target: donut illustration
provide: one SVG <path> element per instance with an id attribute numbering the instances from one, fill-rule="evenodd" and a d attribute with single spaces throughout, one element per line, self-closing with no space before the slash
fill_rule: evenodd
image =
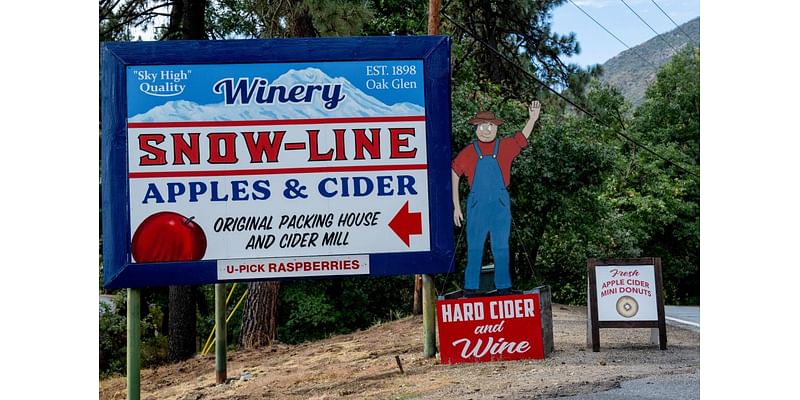
<path id="1" fill-rule="evenodd" d="M 622 296 L 617 300 L 616 305 L 616 309 L 619 314 L 624 317 L 629 318 L 635 316 L 638 312 L 639 306 L 637 302 L 633 297 L 627 296 Z"/>

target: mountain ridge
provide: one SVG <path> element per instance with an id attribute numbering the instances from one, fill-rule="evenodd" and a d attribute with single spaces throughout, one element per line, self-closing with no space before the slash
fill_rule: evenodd
<path id="1" fill-rule="evenodd" d="M 628 50 L 623 51 L 601 64 L 603 71 L 600 80 L 611 85 L 620 90 L 624 97 L 636 107 L 643 102 L 646 90 L 649 85 L 656 78 L 656 70 L 654 66 L 659 68 L 669 61 L 676 52 L 688 45 L 700 48 L 700 17 L 698 16 L 675 29 L 652 38 Z"/>

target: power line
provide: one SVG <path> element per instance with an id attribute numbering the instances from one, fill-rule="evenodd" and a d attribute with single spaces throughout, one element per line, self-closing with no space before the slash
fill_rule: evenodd
<path id="1" fill-rule="evenodd" d="M 569 0 L 571 4 L 572 4 L 577 8 L 584 14 L 619 42 L 628 49 L 632 51 L 643 61 L 649 64 L 657 71 L 658 67 L 639 53 L 638 50 L 633 49 L 594 18 L 587 12 L 573 1 L 574 0 Z"/>
<path id="2" fill-rule="evenodd" d="M 676 53 L 679 51 L 668 42 L 650 25 L 634 10 L 631 8 L 625 0 L 619 0 L 639 19 L 643 23 L 660 39 L 669 47 L 672 48 L 673 52 Z"/>
<path id="3" fill-rule="evenodd" d="M 514 61 L 510 59 L 492 46 L 462 25 L 457 22 L 446 13 L 441 13 L 441 15 L 452 23 L 458 28 L 480 43 L 499 57 L 507 62 L 528 76 L 544 88 L 575 108 L 593 119 L 598 123 L 611 129 L 619 136 L 636 145 L 660 159 L 672 165 L 689 174 L 699 178 L 699 175 L 663 156 L 626 134 L 607 124 L 600 120 L 597 116 L 563 95 L 543 82 L 537 77 Z"/>
<path id="4" fill-rule="evenodd" d="M 651 1 L 661 12 L 663 14 L 675 25 L 678 30 L 692 42 L 699 45 L 699 43 L 690 37 L 673 19 L 654 1 L 656 0 L 651 0 Z"/>

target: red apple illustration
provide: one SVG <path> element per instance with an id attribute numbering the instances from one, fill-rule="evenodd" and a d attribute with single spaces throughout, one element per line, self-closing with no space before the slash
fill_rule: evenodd
<path id="1" fill-rule="evenodd" d="M 136 262 L 154 262 L 193 261 L 200 260 L 204 256 L 207 246 L 207 240 L 204 232 L 200 226 L 193 221 L 194 217 L 188 218 L 175 212 L 163 211 L 149 216 L 137 227 L 132 239 L 132 256 Z"/>

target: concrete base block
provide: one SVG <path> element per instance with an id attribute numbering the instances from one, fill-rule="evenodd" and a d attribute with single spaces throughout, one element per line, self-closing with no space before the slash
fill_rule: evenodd
<path id="1" fill-rule="evenodd" d="M 544 353 L 545 357 L 552 353 L 554 349 L 553 328 L 552 302 L 551 295 L 551 290 L 549 286 L 539 286 L 531 291 L 531 293 L 538 293 L 540 301 L 540 311 L 542 326 L 542 336 Z"/>
<path id="2" fill-rule="evenodd" d="M 651 328 L 650 333 L 651 331 L 650 338 L 650 344 L 652 344 L 656 345 L 660 344 L 659 332 L 659 328 Z"/>

